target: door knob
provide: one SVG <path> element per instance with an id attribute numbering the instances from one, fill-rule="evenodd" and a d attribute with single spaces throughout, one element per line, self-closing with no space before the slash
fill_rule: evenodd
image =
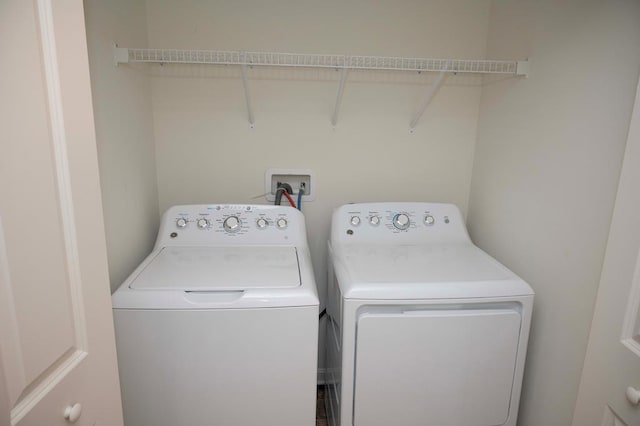
<path id="1" fill-rule="evenodd" d="M 639 405 L 640 403 L 640 391 L 632 387 L 628 387 L 626 391 L 626 396 L 629 402 L 633 405 Z"/>
<path id="2" fill-rule="evenodd" d="M 65 420 L 70 423 L 74 423 L 78 420 L 81 415 L 82 410 L 82 406 L 79 402 L 71 406 L 68 406 L 65 408 L 64 415 Z"/>

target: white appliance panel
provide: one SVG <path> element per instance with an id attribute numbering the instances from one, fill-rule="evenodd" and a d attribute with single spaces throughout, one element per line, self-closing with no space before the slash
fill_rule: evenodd
<path id="1" fill-rule="evenodd" d="M 329 245 L 330 263 L 345 299 L 369 299 L 390 300 L 413 299 L 444 299 L 482 297 L 526 296 L 532 293 L 530 287 L 522 280 L 494 259 L 471 243 L 462 244 L 392 245 L 365 244 L 338 246 Z M 329 288 L 329 297 L 335 297 L 336 292 Z"/>
<path id="2" fill-rule="evenodd" d="M 168 246 L 183 246 L 187 247 L 204 246 L 245 246 L 249 245 L 270 246 L 278 245 L 302 247 L 308 246 L 306 235 L 304 215 L 298 210 L 291 207 L 267 205 L 178 205 L 169 208 L 164 214 L 161 223 L 154 250 Z M 233 221 L 234 229 L 229 228 L 229 220 Z"/>
<path id="3" fill-rule="evenodd" d="M 344 205 L 334 210 L 331 229 L 331 243 L 338 245 L 361 244 L 385 244 L 400 245 L 404 244 L 463 243 L 470 241 L 461 213 L 455 205 L 438 203 L 393 202 L 389 203 L 361 203 Z M 402 221 L 395 220 L 400 216 L 404 217 Z M 400 222 L 405 225 L 399 228 Z"/>
<path id="4" fill-rule="evenodd" d="M 160 250 L 154 258 L 128 286 L 133 289 L 150 290 L 214 291 L 271 288 L 291 288 L 300 286 L 300 276 L 296 248 L 280 246 L 268 247 L 237 246 L 235 247 L 166 247 Z"/>
<path id="5" fill-rule="evenodd" d="M 478 248 L 468 243 L 452 245 L 437 244 L 427 245 L 380 245 L 370 244 L 344 247 L 339 253 L 353 281 L 364 283 L 418 283 L 443 282 L 479 282 L 493 280 L 503 280 L 512 278 L 513 274 Z"/>
<path id="6" fill-rule="evenodd" d="M 318 311 L 317 307 L 269 309 L 158 311 L 114 310 L 115 323 L 118 330 L 116 343 L 120 368 L 124 413 L 128 426 L 176 426 L 231 425 L 298 426 L 315 424 L 317 346 L 317 321 Z"/>
<path id="7" fill-rule="evenodd" d="M 422 426 L 426 425 L 451 426 L 469 425 L 478 426 L 502 425 L 508 420 L 512 391 L 514 384 L 518 343 L 521 325 L 521 313 L 514 309 L 481 309 L 439 310 L 427 308 L 393 313 L 363 313 L 358 316 L 357 324 L 353 420 L 354 426 Z"/>

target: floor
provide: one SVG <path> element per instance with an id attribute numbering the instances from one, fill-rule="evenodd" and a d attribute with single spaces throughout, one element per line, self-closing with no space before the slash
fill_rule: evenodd
<path id="1" fill-rule="evenodd" d="M 324 400 L 324 394 L 325 390 L 324 386 L 318 386 L 317 394 L 316 417 L 316 426 L 328 426 L 328 424 Z"/>

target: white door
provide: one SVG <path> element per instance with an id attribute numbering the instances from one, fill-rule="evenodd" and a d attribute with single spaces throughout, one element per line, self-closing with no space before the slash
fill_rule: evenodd
<path id="1" fill-rule="evenodd" d="M 0 425 L 39 426 L 67 425 L 76 419 L 76 425 L 117 426 L 123 424 L 116 361 L 98 173 L 82 0 L 1 0 L 0 5 L 0 51 L 2 55 L 2 76 L 0 83 L 0 393 Z M 69 420 L 65 420 L 65 407 L 75 407 Z"/>
<path id="2" fill-rule="evenodd" d="M 573 420 L 573 426 L 640 426 L 640 407 L 634 397 L 640 398 L 640 90 L 638 90 L 632 118 L 604 264 L 582 379 Z"/>

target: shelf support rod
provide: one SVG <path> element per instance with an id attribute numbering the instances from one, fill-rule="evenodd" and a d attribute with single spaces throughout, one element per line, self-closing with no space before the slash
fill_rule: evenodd
<path id="1" fill-rule="evenodd" d="M 341 71 L 341 74 L 337 97 L 331 122 L 334 128 L 337 125 L 338 117 L 341 104 L 344 91 L 344 88 L 348 69 L 345 64 Z"/>
<path id="2" fill-rule="evenodd" d="M 434 97 L 446 80 L 449 72 L 449 65 L 448 63 L 440 73 L 434 84 L 430 87 L 429 91 L 419 107 L 410 124 L 410 132 L 413 132 L 419 120 Z"/>
<path id="3" fill-rule="evenodd" d="M 251 102 L 250 89 L 248 84 L 247 71 L 247 64 L 241 66 L 242 76 L 245 94 L 245 99 L 247 106 L 248 116 L 250 128 L 255 128 L 255 122 Z"/>

